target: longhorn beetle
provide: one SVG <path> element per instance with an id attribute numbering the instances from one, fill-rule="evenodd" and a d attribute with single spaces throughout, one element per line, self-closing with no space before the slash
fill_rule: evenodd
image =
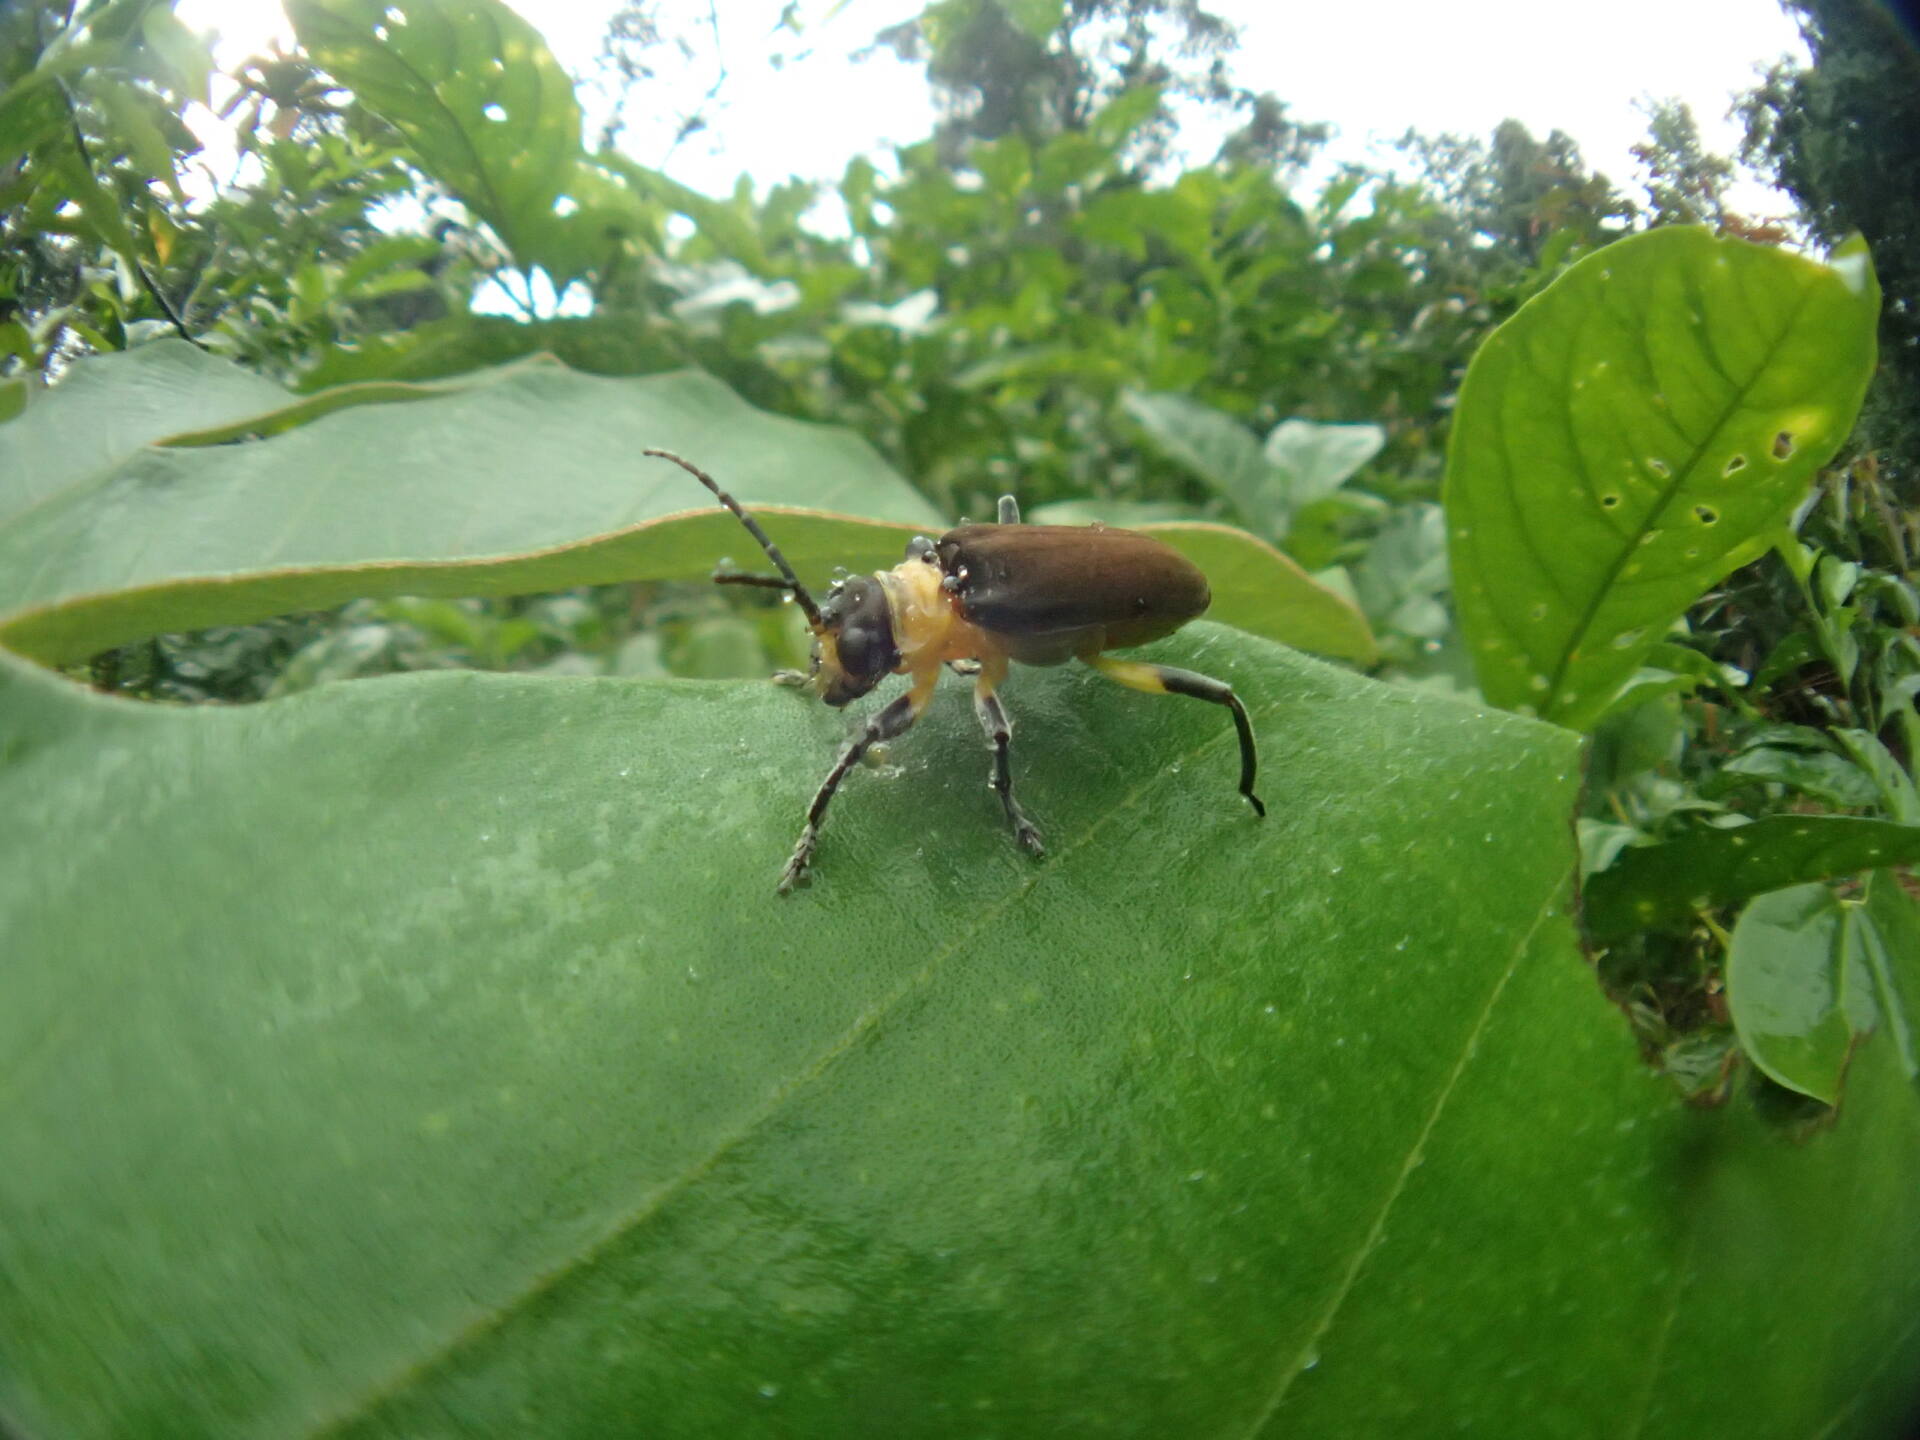
<path id="1" fill-rule="evenodd" d="M 718 573 L 715 581 L 777 589 L 790 593 L 811 627 L 812 653 L 809 672 L 779 672 L 776 681 L 811 688 L 830 706 L 841 707 L 870 692 L 889 674 L 909 674 L 911 688 L 876 712 L 841 753 L 820 787 L 777 887 L 782 894 L 807 881 L 821 823 L 837 787 L 872 745 L 900 736 L 916 722 L 933 694 L 943 663 L 975 676 L 974 709 L 994 754 L 990 779 L 1018 843 L 1036 857 L 1045 853 L 1039 833 L 1014 798 L 1009 761 L 1011 726 L 997 693 L 1011 662 L 1049 666 L 1077 658 L 1122 685 L 1149 693 L 1185 695 L 1228 707 L 1237 729 L 1241 759 L 1240 792 L 1262 818 L 1266 809 L 1254 791 L 1258 759 L 1248 714 L 1233 690 L 1222 681 L 1173 667 L 1111 658 L 1105 653 L 1163 638 L 1207 610 L 1211 596 L 1204 575 L 1173 548 L 1139 532 L 1101 526 L 1022 525 L 1014 496 L 1000 498 L 997 524 L 963 524 L 935 540 L 917 536 L 893 570 L 837 580 L 818 605 L 758 522 L 703 470 L 669 450 L 645 449 L 641 454 L 669 461 L 698 479 L 745 527 L 780 572 L 779 577 Z"/>

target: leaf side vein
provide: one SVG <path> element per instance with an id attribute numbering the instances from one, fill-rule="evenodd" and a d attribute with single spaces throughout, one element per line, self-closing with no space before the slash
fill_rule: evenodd
<path id="1" fill-rule="evenodd" d="M 1284 1364 L 1280 1380 L 1245 1435 L 1252 1440 L 1264 1433 L 1285 1399 L 1294 1381 L 1310 1367 L 1319 1347 L 1384 1235 L 1388 1218 L 1424 1158 L 1426 1146 L 1459 1083 L 1476 1055 L 1481 1038 L 1541 925 L 1555 909 L 1563 891 L 1557 882 L 1516 944 L 1511 957 L 1465 1037 L 1460 1054 L 1439 1089 L 1425 1119 L 1389 1185 L 1371 1225 L 1356 1248 L 1318 1323 L 1291 1359 Z"/>

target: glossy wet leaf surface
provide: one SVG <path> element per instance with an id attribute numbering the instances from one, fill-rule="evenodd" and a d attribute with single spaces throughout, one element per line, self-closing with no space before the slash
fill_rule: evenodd
<path id="1" fill-rule="evenodd" d="M 1785 1146 L 1746 1111 L 1683 1113 L 1644 1067 L 1576 949 L 1564 907 L 1579 756 L 1565 732 L 1367 682 L 1208 624 L 1148 653 L 1231 680 L 1263 740 L 1265 823 L 1235 797 L 1232 731 L 1213 707 L 1127 693 L 1078 668 L 1020 673 L 1008 687 L 1019 787 L 1052 852 L 1037 865 L 1012 847 L 985 784 L 986 754 L 960 685 L 836 803 L 812 890 L 779 902 L 771 884 L 843 721 L 774 686 L 435 674 L 338 685 L 254 707 L 143 708 L 0 659 L 0 902 L 11 960 L 1 975 L 0 1419 L 29 1435 L 786 1434 L 1203 1435 L 1503 1432 L 1522 1408 L 1535 1435 L 1589 1435 L 1599 1414 L 1640 1435 L 1858 1433 L 1905 1400 L 1920 1309 L 1915 1102 L 1861 1050 L 1842 1126 L 1812 1145 Z M 1847 1225 L 1805 1224 L 1844 1197 Z"/>
<path id="2" fill-rule="evenodd" d="M 1492 335 L 1469 367 L 1449 445 L 1446 502 L 1455 601 L 1487 699 L 1580 729 L 1590 728 L 1683 610 L 1719 579 L 1763 552 L 1847 434 L 1874 366 L 1878 291 L 1862 250 L 1829 265 L 1689 227 L 1667 227 L 1626 239 L 1578 263 Z"/>

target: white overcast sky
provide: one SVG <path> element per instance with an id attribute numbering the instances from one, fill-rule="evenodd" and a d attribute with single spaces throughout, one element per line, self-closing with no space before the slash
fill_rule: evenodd
<path id="1" fill-rule="evenodd" d="M 1243 29 L 1234 71 L 1242 84 L 1279 93 L 1297 119 L 1328 121 L 1337 127 L 1336 157 L 1357 158 L 1408 129 L 1485 135 L 1504 118 L 1517 118 L 1540 135 L 1560 127 L 1578 140 L 1589 163 L 1637 196 L 1628 147 L 1644 136 L 1643 102 L 1672 96 L 1691 103 L 1710 147 L 1731 153 L 1739 133 L 1725 115 L 1732 96 L 1781 55 L 1805 56 L 1796 28 L 1775 0 L 1612 0 L 1604 7 L 1539 0 L 1348 0 L 1211 0 L 1210 7 Z M 884 158 L 891 146 L 926 136 L 933 116 L 919 70 L 885 56 L 850 62 L 878 29 L 918 14 L 924 0 L 800 0 L 801 34 L 777 30 L 783 0 L 717 0 L 714 8 L 726 73 L 706 131 L 669 151 L 675 118 L 696 106 L 718 75 L 705 0 L 662 0 L 666 29 L 706 41 L 683 72 L 666 77 L 653 104 L 645 94 L 630 103 L 626 150 L 647 164 L 666 162 L 674 178 L 709 193 L 726 193 L 743 172 L 763 187 L 787 178 L 835 179 L 855 152 Z M 275 0 L 179 0 L 178 13 L 191 25 L 220 32 L 222 62 L 231 64 L 289 32 Z M 511 0 L 544 34 L 560 62 L 577 76 L 587 73 L 614 0 Z M 1744 191 L 1735 204 L 1760 213 L 1785 207 L 1764 192 Z M 1195 147 L 1197 159 L 1211 153 L 1211 138 Z"/>

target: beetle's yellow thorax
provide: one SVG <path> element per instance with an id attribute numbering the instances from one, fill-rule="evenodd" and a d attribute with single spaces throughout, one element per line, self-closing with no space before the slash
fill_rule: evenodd
<path id="1" fill-rule="evenodd" d="M 918 559 L 910 559 L 889 571 L 877 572 L 875 577 L 887 593 L 894 632 L 894 643 L 901 657 L 899 672 L 916 672 L 952 659 L 980 657 L 984 638 L 979 630 L 960 616 L 950 593 L 942 585 L 943 574 L 937 565 Z"/>

